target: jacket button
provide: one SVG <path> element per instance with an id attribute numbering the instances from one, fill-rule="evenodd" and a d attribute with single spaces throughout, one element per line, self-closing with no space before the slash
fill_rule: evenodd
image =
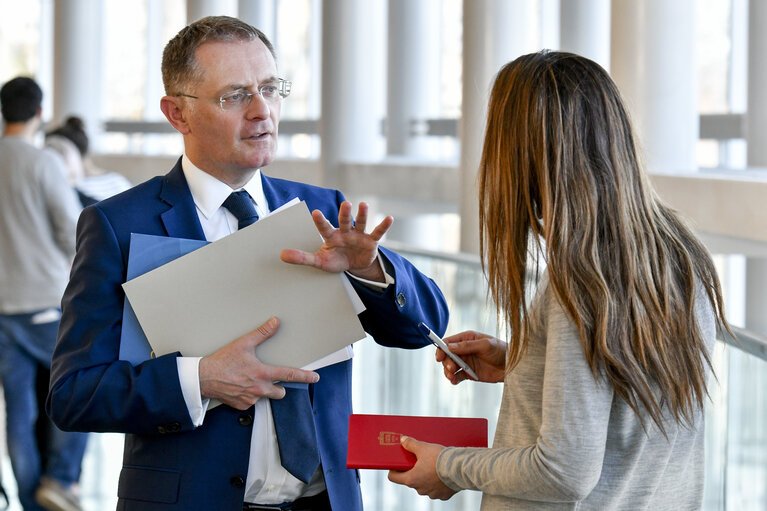
<path id="1" fill-rule="evenodd" d="M 253 422 L 253 418 L 251 415 L 247 414 L 243 414 L 238 417 L 238 423 L 243 426 L 250 426 Z"/>
<path id="2" fill-rule="evenodd" d="M 165 426 L 161 425 L 157 427 L 157 429 L 158 433 L 163 434 L 167 433 Z"/>
<path id="3" fill-rule="evenodd" d="M 235 476 L 230 479 L 230 481 L 231 485 L 237 488 L 241 488 L 245 486 L 245 481 L 243 477 L 239 476 Z"/>
<path id="4" fill-rule="evenodd" d="M 403 293 L 398 293 L 396 297 L 396 302 L 400 307 L 404 307 L 406 303 L 406 299 Z"/>
<path id="5" fill-rule="evenodd" d="M 177 422 L 169 423 L 166 427 L 167 431 L 172 433 L 179 432 L 181 429 L 181 424 Z"/>

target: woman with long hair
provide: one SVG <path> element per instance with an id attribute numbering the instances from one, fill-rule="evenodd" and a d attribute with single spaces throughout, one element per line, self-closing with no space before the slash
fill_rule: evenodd
<path id="1" fill-rule="evenodd" d="M 702 502 L 704 471 L 704 404 L 711 365 L 710 356 L 718 326 L 726 327 L 720 286 L 710 255 L 688 226 L 656 195 L 643 168 L 629 116 L 614 82 L 598 64 L 574 54 L 544 51 L 520 57 L 500 69 L 492 90 L 479 176 L 480 250 L 492 297 L 508 329 L 508 343 L 471 330 L 445 339 L 485 382 L 505 383 L 493 448 L 447 448 L 404 437 L 402 446 L 417 455 L 416 467 L 406 472 L 390 472 L 389 478 L 434 498 L 447 499 L 464 488 L 483 491 L 482 510 L 533 509 L 700 509 Z M 455 384 L 468 377 L 441 351 L 436 352 L 447 378 Z M 530 282 L 539 281 L 530 301 Z M 539 273 L 537 260 L 543 259 L 546 268 Z"/>

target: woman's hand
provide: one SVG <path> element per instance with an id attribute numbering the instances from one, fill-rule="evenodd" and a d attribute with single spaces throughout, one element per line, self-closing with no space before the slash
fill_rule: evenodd
<path id="1" fill-rule="evenodd" d="M 443 339 L 453 353 L 457 355 L 467 363 L 478 376 L 480 381 L 494 383 L 503 381 L 505 374 L 507 344 L 498 339 L 479 332 L 471 331 L 466 331 Z M 447 356 L 443 351 L 438 349 L 436 353 L 436 361 L 442 363 L 445 376 L 452 384 L 457 384 L 464 380 L 471 380 L 470 376 L 460 369 L 458 365 Z"/>
<path id="2" fill-rule="evenodd" d="M 405 485 L 416 490 L 419 494 L 428 496 L 432 499 L 448 500 L 457 492 L 445 485 L 438 476 L 436 470 L 437 458 L 445 446 L 419 441 L 409 437 L 401 436 L 400 440 L 402 447 L 416 456 L 417 460 L 415 466 L 407 471 L 389 471 L 388 478 L 392 482 Z"/>

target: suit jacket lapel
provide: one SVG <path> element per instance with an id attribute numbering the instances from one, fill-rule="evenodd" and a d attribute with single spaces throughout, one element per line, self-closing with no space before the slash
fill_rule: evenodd
<path id="1" fill-rule="evenodd" d="M 296 197 L 301 198 L 297 192 L 297 190 L 291 190 L 285 185 L 290 182 L 284 180 L 271 178 L 263 174 L 263 172 L 261 173 L 262 181 L 262 186 L 264 194 L 269 206 L 270 211 L 274 211 L 291 200 Z"/>
<path id="2" fill-rule="evenodd" d="M 201 226 L 193 199 L 181 167 L 181 159 L 179 159 L 173 169 L 164 176 L 159 198 L 169 205 L 170 209 L 160 215 L 168 236 L 173 237 L 190 239 L 205 240 L 205 236 Z"/>

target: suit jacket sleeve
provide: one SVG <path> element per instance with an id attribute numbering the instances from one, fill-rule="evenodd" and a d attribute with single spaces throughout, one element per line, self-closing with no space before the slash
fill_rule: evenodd
<path id="1" fill-rule="evenodd" d="M 382 293 L 351 279 L 352 284 L 365 305 L 367 309 L 359 315 L 364 328 L 375 340 L 378 344 L 391 347 L 408 348 L 419 348 L 431 343 L 419 332 L 418 325 L 422 321 L 441 337 L 446 330 L 448 321 L 448 309 L 444 298 L 437 284 L 418 270 L 405 258 L 387 249 L 379 247 L 379 256 L 385 259 L 389 268 L 393 269 L 395 283 L 391 285 Z"/>
<path id="2" fill-rule="evenodd" d="M 99 206 L 84 209 L 77 226 L 77 251 L 69 283 L 62 301 L 63 314 L 51 369 L 51 387 L 47 403 L 47 412 L 62 430 L 155 434 L 193 429 L 180 387 L 175 353 L 149 360 L 134 367 L 129 362 L 119 360 L 119 352 L 124 294 L 121 287 L 125 277 L 125 257 L 114 228 Z"/>

